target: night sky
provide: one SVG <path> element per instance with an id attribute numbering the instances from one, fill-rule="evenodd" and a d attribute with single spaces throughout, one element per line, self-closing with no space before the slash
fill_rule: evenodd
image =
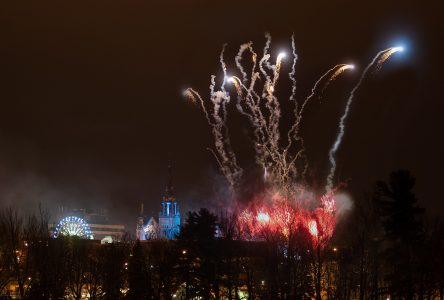
<path id="1" fill-rule="evenodd" d="M 391 171 L 401 168 L 409 169 L 417 179 L 416 191 L 422 205 L 432 214 L 440 214 L 444 208 L 442 191 L 444 165 L 443 158 L 444 100 L 442 96 L 443 30 L 441 1 L 364 1 L 310 1 L 187 1 L 94 0 L 90 1 L 11 1 L 0 8 L 0 197 L 2 203 L 32 209 L 40 202 L 51 211 L 59 205 L 109 209 L 117 222 L 134 225 L 140 202 L 145 203 L 147 213 L 157 213 L 167 179 L 167 164 L 172 161 L 177 198 L 184 210 L 212 204 L 222 190 L 223 181 L 212 155 L 205 149 L 213 143 L 201 111 L 180 95 L 189 85 L 207 96 L 210 74 L 221 75 L 218 58 L 222 45 L 228 43 L 226 58 L 231 68 L 240 44 L 251 40 L 260 54 L 265 41 L 264 32 L 269 31 L 273 38 L 271 54 L 290 49 L 290 36 L 294 33 L 299 60 L 297 70 L 298 98 L 305 96 L 320 75 L 335 64 L 353 62 L 361 72 L 378 51 L 400 44 L 408 51 L 391 59 L 379 74 L 366 82 L 353 103 L 344 141 L 338 153 L 338 180 L 349 182 L 346 190 L 357 200 L 378 179 L 386 179 Z M 333 141 L 346 98 L 361 73 L 356 71 L 335 83 L 320 103 L 316 101 L 308 108 L 304 127 L 311 170 L 322 178 L 326 175 L 328 149 Z M 235 132 L 249 130 L 239 122 Z M 234 147 L 245 153 L 243 142 L 238 143 Z M 244 159 L 247 168 L 251 161 Z"/>

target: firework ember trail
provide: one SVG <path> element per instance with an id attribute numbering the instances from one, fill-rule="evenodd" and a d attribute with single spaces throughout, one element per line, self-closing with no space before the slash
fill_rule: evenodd
<path id="1" fill-rule="evenodd" d="M 348 99 L 346 105 L 344 112 L 340 119 L 338 135 L 329 152 L 329 159 L 331 166 L 330 172 L 327 178 L 327 185 L 326 187 L 327 191 L 331 191 L 333 184 L 333 178 L 335 174 L 336 166 L 336 153 L 342 141 L 345 131 L 345 122 L 349 112 L 350 106 L 352 102 L 356 92 L 359 88 L 366 77 L 369 71 L 374 68 L 375 73 L 379 71 L 386 60 L 393 54 L 397 52 L 402 52 L 404 49 L 401 47 L 393 47 L 379 52 L 372 61 L 366 68 L 363 72 L 361 76 L 359 81 L 352 90 Z"/>
<path id="2" fill-rule="evenodd" d="M 287 241 L 298 232 L 305 232 L 315 246 L 324 247 L 333 234 L 337 217 L 335 193 L 337 189 L 332 186 L 336 167 L 335 156 L 344 135 L 345 122 L 353 98 L 370 70 L 378 71 L 386 60 L 393 54 L 403 50 L 400 46 L 380 51 L 363 72 L 359 81 L 352 90 L 347 102 L 344 113 L 340 119 L 338 135 L 329 153 L 331 168 L 327 180 L 326 190 L 316 195 L 306 184 L 306 172 L 308 165 L 305 153 L 304 141 L 300 134 L 300 126 L 305 107 L 312 98 L 321 98 L 326 88 L 347 70 L 353 70 L 355 66 L 348 64 L 340 64 L 331 68 L 316 81 L 309 95 L 300 102 L 296 99 L 295 67 L 298 59 L 293 36 L 291 42 L 292 48 L 291 55 L 281 52 L 272 63 L 270 54 L 271 36 L 266 33 L 266 42 L 260 60 L 251 42 L 241 45 L 234 62 L 239 76 L 227 76 L 227 65 L 224 59 L 225 44 L 219 58 L 223 73 L 222 84 L 217 89 L 216 76 L 211 75 L 210 95 L 207 101 L 194 89 L 188 88 L 184 93 L 194 104 L 201 106 L 214 138 L 214 148 L 207 149 L 213 154 L 219 165 L 231 188 L 233 198 L 238 199 L 244 171 L 237 162 L 236 155 L 231 146 L 229 130 L 227 124 L 228 106 L 231 102 L 240 114 L 246 117 L 252 129 L 252 146 L 257 164 L 263 171 L 262 181 L 266 188 L 252 199 L 238 201 L 238 210 L 239 237 L 243 239 L 266 239 L 279 238 Z M 281 118 L 283 112 L 276 93 L 281 77 L 281 71 L 288 59 L 291 63 L 291 70 L 288 74 L 291 89 L 289 99 L 294 108 L 293 121 L 288 130 L 282 129 Z M 243 63 L 244 57 L 249 57 L 248 63 Z M 280 138 L 282 132 L 286 132 L 285 139 Z M 235 100 L 231 100 L 230 91 L 234 94 Z"/>

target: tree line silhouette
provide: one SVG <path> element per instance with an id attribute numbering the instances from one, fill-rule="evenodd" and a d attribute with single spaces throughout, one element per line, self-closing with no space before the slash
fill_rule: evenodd
<path id="1" fill-rule="evenodd" d="M 178 237 L 175 241 L 157 240 L 143 242 L 125 239 L 117 243 L 101 245 L 97 242 L 73 237 L 50 238 L 48 231 L 48 215 L 41 209 L 35 214 L 25 216 L 12 207 L 3 208 L 0 213 L 0 291 L 4 298 L 14 295 L 23 299 L 148 299 L 360 299 L 444 299 L 444 222 L 439 218 L 431 220 L 419 206 L 413 191 L 415 180 L 408 171 L 401 170 L 392 173 L 388 182 L 376 182 L 373 193 L 354 200 L 354 207 L 338 226 L 335 236 L 325 248 L 313 246 L 305 231 L 293 232 L 285 242 L 279 236 L 269 235 L 261 241 L 242 241 L 237 239 L 236 215 L 231 214 L 215 215 L 205 208 L 189 213 Z M 217 229 L 221 235 L 214 235 Z"/>

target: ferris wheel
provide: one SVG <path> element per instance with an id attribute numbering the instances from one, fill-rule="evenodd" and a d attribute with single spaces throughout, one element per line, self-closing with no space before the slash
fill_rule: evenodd
<path id="1" fill-rule="evenodd" d="M 74 216 L 69 216 L 64 218 L 59 222 L 55 228 L 53 235 L 54 239 L 60 236 L 76 236 L 87 239 L 92 239 L 94 238 L 90 227 L 86 221 L 82 218 Z"/>

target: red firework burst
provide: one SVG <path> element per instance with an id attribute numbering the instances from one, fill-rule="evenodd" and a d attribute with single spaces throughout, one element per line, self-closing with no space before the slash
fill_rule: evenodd
<path id="1" fill-rule="evenodd" d="M 303 231 L 308 232 L 313 246 L 317 246 L 324 247 L 330 239 L 332 237 L 336 223 L 336 217 L 335 198 L 332 193 L 323 195 L 320 200 L 319 206 L 314 209 L 310 209 L 300 203 L 305 203 L 296 199 L 289 199 L 283 196 L 279 193 L 275 193 L 268 202 L 263 199 L 252 201 L 239 215 L 238 220 L 242 239 L 253 240 L 274 240 L 278 239 L 288 241 L 298 231 Z"/>

